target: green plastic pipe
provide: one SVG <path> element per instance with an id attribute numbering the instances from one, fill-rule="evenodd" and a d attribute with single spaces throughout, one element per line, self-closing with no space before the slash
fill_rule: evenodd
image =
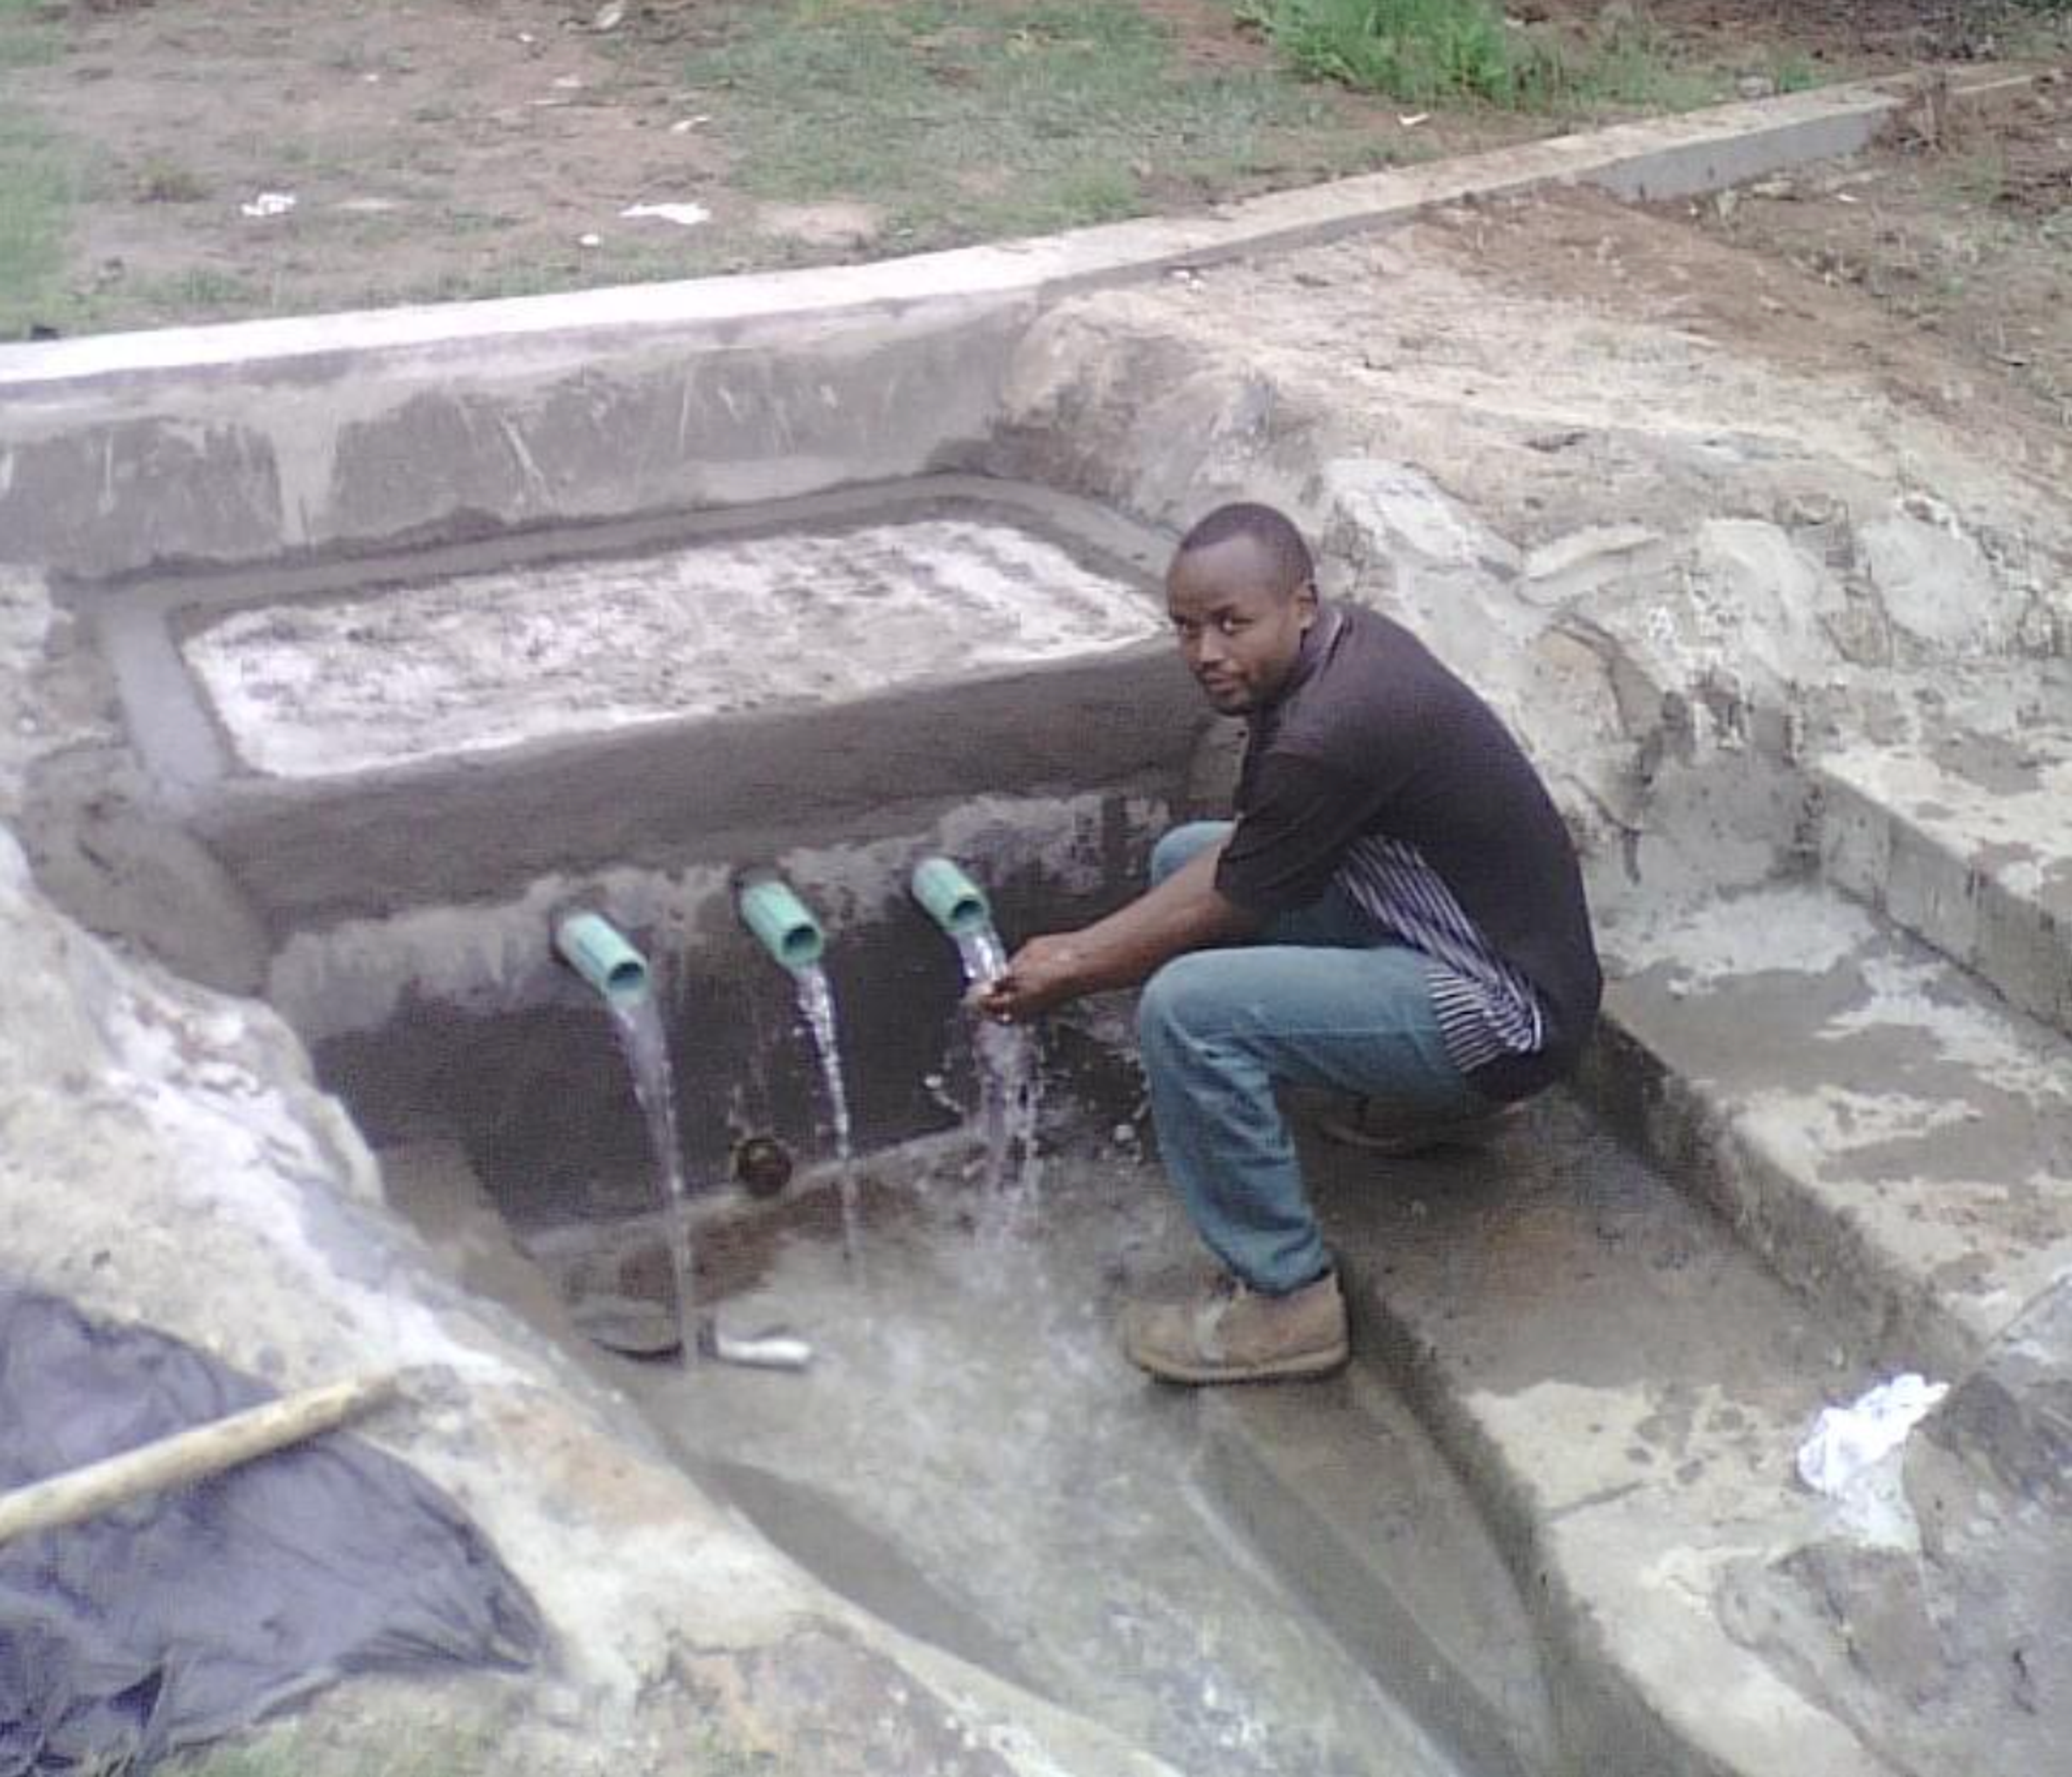
<path id="1" fill-rule="evenodd" d="M 765 873 L 744 877 L 738 893 L 738 905 L 741 918 L 774 959 L 784 967 L 795 971 L 813 966 L 821 960 L 825 947 L 824 933 L 813 914 L 787 883 L 775 876 Z"/>
<path id="2" fill-rule="evenodd" d="M 631 1007 L 641 1002 L 650 991 L 651 975 L 648 961 L 610 922 L 597 913 L 584 910 L 561 917 L 553 929 L 554 946 L 559 954 L 580 975 L 614 1005 Z"/>
<path id="3" fill-rule="evenodd" d="M 947 935 L 954 939 L 969 936 L 992 925 L 992 911 L 986 895 L 956 864 L 946 857 L 931 856 L 916 864 L 910 880 L 911 891 L 917 901 Z"/>

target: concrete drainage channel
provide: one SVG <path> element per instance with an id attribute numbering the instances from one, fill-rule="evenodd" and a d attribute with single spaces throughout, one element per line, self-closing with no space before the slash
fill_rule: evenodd
<path id="1" fill-rule="evenodd" d="M 1687 531 L 1515 548 L 1499 519 L 1334 437 L 1293 371 L 1248 371 L 1150 298 L 1054 305 L 1055 285 L 1120 276 L 1124 236 L 798 279 L 0 353 L 0 522 L 92 639 L 62 670 L 108 675 L 121 710 L 104 743 L 32 757 L 19 824 L 53 896 L 212 986 L 269 998 L 384 1156 L 388 1188 L 471 1289 L 504 1299 L 640 1401 L 688 1471 L 865 1610 L 1192 1772 L 1961 1771 L 1983 1747 L 2047 1747 L 2063 1720 L 2062 1552 L 2051 1552 L 2072 1145 L 2057 895 L 2066 838 L 2044 822 L 1992 861 L 1992 925 L 1951 920 L 1975 834 L 1944 798 L 1996 772 L 2049 800 L 2063 662 L 2025 642 L 2054 594 L 1982 580 L 2008 618 L 1953 666 L 1907 631 L 1898 569 L 1848 583 L 1852 619 L 1889 622 L 1883 666 L 1843 661 L 1819 713 L 1845 745 L 1814 756 L 1783 699 L 1730 709 L 1645 651 L 1657 574 L 1748 569 L 1778 453 L 1712 449 Z M 939 851 L 985 880 L 1009 935 L 1079 919 L 1127 894 L 1162 823 L 1216 792 L 1222 755 L 1161 639 L 1153 583 L 1175 521 L 1226 486 L 1285 499 L 1324 544 L 1335 592 L 1380 560 L 1412 620 L 1446 610 L 1468 667 L 1544 755 L 1562 748 L 1618 979 L 1582 1097 L 1542 1103 L 1488 1155 L 1374 1164 L 1319 1147 L 1311 1167 L 1357 1295 L 1361 1362 L 1329 1385 L 1194 1400 L 1140 1388 L 1108 1349 L 1106 1309 L 1185 1257 L 1110 1028 L 1064 1028 L 1042 1178 L 991 1196 L 970 1187 L 953 955 L 906 900 L 907 867 Z M 639 1366 L 592 1352 L 583 1304 L 649 1291 L 651 1184 L 638 1114 L 594 1000 L 549 955 L 557 914 L 601 905 L 645 944 L 664 978 L 693 1176 L 717 1186 L 751 1139 L 808 1162 L 787 1200 L 708 1197 L 705 1284 L 742 1324 L 791 1321 L 824 1353 L 804 1377 Z M 841 1263 L 819 1099 L 784 981 L 737 927 L 730 880 L 742 863 L 774 864 L 828 920 L 869 1212 L 861 1274 Z M 1881 1542 L 1789 1484 L 1789 1451 L 1820 1402 L 1907 1361 L 1961 1383 L 1935 1437 L 1907 1454 L 1910 1530 Z M 1844 148 L 1890 101 L 1859 93 L 1659 127 L 1670 144 L 1547 145 L 1482 181 L 1497 191 L 1571 170 L 1650 188 L 1770 170 L 1786 139 Z M 1992 514 L 1853 520 L 1827 510 L 1774 527 L 1791 572 L 1848 572 L 1989 530 Z M 1999 740 L 1909 755 L 1937 782 L 1902 808 L 1858 752 L 1873 708 L 1885 733 L 1916 720 Z M 1240 249 L 1223 223 L 1144 224 L 1136 265 Z M 1790 467 L 1873 510 L 1887 492 L 1856 462 Z M 1601 786 L 1645 786 L 1608 841 Z M 1585 728 L 1565 686 L 1597 661 Z M 2054 514 L 2029 538 L 2053 563 L 2066 527 Z"/>

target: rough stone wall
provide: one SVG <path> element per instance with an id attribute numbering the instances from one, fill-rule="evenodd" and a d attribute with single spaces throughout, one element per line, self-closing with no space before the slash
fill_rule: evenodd
<path id="1" fill-rule="evenodd" d="M 1397 236 L 1197 273 L 1059 306 L 1032 327 L 1011 365 L 992 466 L 1109 501 L 1145 519 L 1180 528 L 1223 499 L 1256 497 L 1285 506 L 1321 544 L 1326 593 L 1370 601 L 1409 622 L 1515 724 L 1593 853 L 1613 859 L 1695 835 L 1723 880 L 1766 873 L 1795 842 L 1794 792 L 1776 773 L 1838 737 L 1922 721 L 1922 687 L 1995 715 L 2007 664 L 2064 652 L 2072 627 L 2072 534 L 2063 506 L 2004 466 L 1989 435 L 1962 436 L 1844 371 L 1819 379 L 1727 352 L 1674 328 L 1612 322 L 1574 300 L 1509 294 L 1470 276 L 1446 229 L 1420 224 Z"/>

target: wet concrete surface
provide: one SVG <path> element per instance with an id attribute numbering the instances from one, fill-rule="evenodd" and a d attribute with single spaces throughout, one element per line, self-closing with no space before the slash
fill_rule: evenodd
<path id="1" fill-rule="evenodd" d="M 1194 1262 L 1192 1241 L 1159 1174 L 1124 1145 L 1101 1141 L 1050 1157 L 1025 1194 L 981 1195 L 976 1155 L 961 1143 L 893 1150 L 867 1163 L 872 1207 L 860 1270 L 845 1268 L 833 1216 L 801 1217 L 754 1271 L 712 1305 L 734 1332 L 783 1323 L 811 1341 L 817 1355 L 804 1376 L 590 1355 L 598 1372 L 635 1397 L 683 1463 L 818 1576 L 898 1627 L 987 1666 L 1101 1722 L 1198 1777 L 1485 1777 L 1441 1749 L 1338 1641 L 1229 1510 L 1202 1398 L 1149 1383 L 1120 1357 L 1110 1323 L 1127 1287 Z M 473 1240 L 478 1284 L 515 1263 L 480 1218 L 452 1207 L 473 1185 L 454 1155 L 395 1155 L 389 1186 L 457 1252 Z M 1429 1556 L 1477 1528 L 1429 1514 L 1417 1529 Z M 550 1318 L 558 1311 L 536 1274 L 520 1286 Z M 1385 1445 L 1367 1479 L 1389 1491 Z M 1429 1475 L 1403 1497 L 1433 1501 Z"/>
<path id="2" fill-rule="evenodd" d="M 511 1225 L 532 1235 L 574 1223 L 615 1225 L 652 1215 L 659 1200 L 646 1127 L 606 1010 L 595 993 L 547 955 L 545 914 L 510 921 L 520 966 L 486 962 L 475 978 L 404 989 L 393 1002 L 352 984 L 353 970 L 407 980 L 412 951 L 400 935 L 370 932 L 296 1007 L 322 1083 L 340 1095 L 377 1147 L 436 1139 L 458 1143 Z M 824 1163 L 835 1150 L 827 1096 L 800 1018 L 795 983 L 741 930 L 722 884 L 701 909 L 696 942 L 668 911 L 619 921 L 651 961 L 675 1067 L 683 1157 L 694 1198 L 730 1197 L 734 1153 L 745 1139 L 775 1138 L 801 1172 Z M 976 1097 L 960 1006 L 964 988 L 956 952 L 905 892 L 905 867 L 938 847 L 926 835 L 885 843 L 882 858 L 853 855 L 823 880 L 812 860 L 795 856 L 791 873 L 832 934 L 826 966 L 834 992 L 853 1142 L 863 1153 L 955 1127 Z M 1096 802 L 1059 811 L 1047 840 L 1034 817 L 1020 822 L 1024 855 L 979 856 L 979 838 L 957 851 L 989 880 L 990 901 L 1004 930 L 1018 934 L 1083 923 L 1111 907 L 1141 875 L 1141 847 L 1122 835 L 1123 812 Z M 1114 1118 L 1133 1110 L 1134 1077 L 1080 1016 L 1054 1020 L 1049 1037 L 1050 1075 Z"/>

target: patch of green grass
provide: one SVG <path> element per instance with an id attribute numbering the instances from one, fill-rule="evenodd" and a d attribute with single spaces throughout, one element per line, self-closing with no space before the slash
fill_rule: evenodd
<path id="1" fill-rule="evenodd" d="M 44 65 L 56 60 L 62 50 L 62 34 L 45 0 L 0 0 L 0 69 Z"/>
<path id="2" fill-rule="evenodd" d="M 136 281 L 132 289 L 144 302 L 184 315 L 205 310 L 215 318 L 250 312 L 264 305 L 265 293 L 249 279 L 240 274 L 213 268 L 200 267 Z"/>
<path id="3" fill-rule="evenodd" d="M 1779 94 L 1811 90 L 1825 83 L 1818 65 L 1802 51 L 1790 50 L 1773 53 L 1769 71 L 1775 91 Z"/>
<path id="4" fill-rule="evenodd" d="M 64 257 L 75 189 L 74 170 L 68 155 L 36 117 L 18 108 L 0 109 L 0 341 L 22 339 L 35 324 L 62 325 Z"/>
<path id="5" fill-rule="evenodd" d="M 263 285 L 234 273 L 212 267 L 195 267 L 170 272 L 130 275 L 88 290 L 68 289 L 56 308 L 56 322 L 67 332 L 201 323 L 250 318 L 271 311 L 273 292 Z"/>
<path id="6" fill-rule="evenodd" d="M 1500 104 L 1511 102 L 1514 90 L 1513 55 L 1503 15 L 1487 0 L 1252 0 L 1240 15 L 1261 29 L 1293 67 L 1305 76 L 1418 104 L 1453 99 L 1478 99 Z"/>
<path id="7" fill-rule="evenodd" d="M 2054 61 L 2072 50 L 2072 0 L 2011 0 L 1997 32 L 1997 51 L 2004 58 L 2018 60 Z"/>
<path id="8" fill-rule="evenodd" d="M 1588 30 L 1515 24 L 1494 0 L 1239 0 L 1240 18 L 1258 27 L 1300 74 L 1413 104 L 1476 102 L 1525 112 L 1574 113 L 1603 108 L 1653 111 L 1688 110 L 1722 96 L 1718 73 L 1688 65 L 1644 8 L 1615 2 L 1602 7 Z"/>
<path id="9" fill-rule="evenodd" d="M 1132 215 L 1174 189 L 1227 189 L 1255 168 L 1301 157 L 1343 170 L 1366 162 L 1360 140 L 1318 96 L 1271 70 L 1209 68 L 1183 64 L 1166 27 L 1124 0 L 771 0 L 734 11 L 724 42 L 691 58 L 685 73 L 737 151 L 733 181 L 752 196 L 775 202 L 862 201 L 884 211 L 890 238 L 906 247 L 1067 227 Z"/>

